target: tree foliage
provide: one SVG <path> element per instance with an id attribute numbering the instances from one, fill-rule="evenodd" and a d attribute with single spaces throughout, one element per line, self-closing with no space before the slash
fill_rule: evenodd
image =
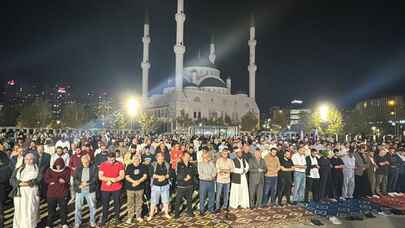
<path id="1" fill-rule="evenodd" d="M 128 116 L 127 116 L 121 111 L 116 111 L 113 115 L 113 124 L 115 129 L 126 129 L 130 128 L 130 123 Z"/>
<path id="2" fill-rule="evenodd" d="M 62 109 L 61 121 L 63 124 L 65 126 L 73 128 L 79 128 L 86 124 L 87 122 L 91 120 L 91 114 L 85 105 L 77 103 L 71 103 L 73 104 L 68 104 L 64 106 L 63 111 Z"/>
<path id="3" fill-rule="evenodd" d="M 369 124 L 369 120 L 368 116 L 364 113 L 358 110 L 353 110 L 345 116 L 345 124 L 344 129 L 346 133 L 354 134 L 355 135 L 359 134 L 366 135 L 371 133 L 371 127 Z"/>
<path id="4" fill-rule="evenodd" d="M 285 129 L 287 127 L 288 123 L 288 113 L 287 111 L 279 110 L 280 111 L 275 111 L 272 116 L 272 120 L 271 121 L 272 125 L 277 125 L 281 127 L 281 129 Z"/>
<path id="5" fill-rule="evenodd" d="M 241 117 L 241 130 L 244 131 L 254 131 L 257 127 L 258 123 L 258 119 L 256 114 L 252 112 L 247 112 L 246 114 Z"/>
<path id="6" fill-rule="evenodd" d="M 319 134 L 323 134 L 332 135 L 339 134 L 343 133 L 343 126 L 344 126 L 342 113 L 338 110 L 335 106 L 329 105 L 328 110 L 326 116 L 326 120 L 322 120 L 320 111 L 316 110 L 307 116 L 306 117 L 305 115 L 303 120 L 306 131 L 308 132 L 314 129 L 318 130 Z"/>
<path id="7" fill-rule="evenodd" d="M 158 124 L 157 118 L 152 115 L 148 115 L 147 113 L 141 113 L 138 119 L 138 121 L 140 125 L 141 130 L 144 135 L 147 135 L 154 131 Z"/>
<path id="8" fill-rule="evenodd" d="M 15 126 L 17 122 L 17 120 L 19 113 L 19 107 L 18 107 L 15 105 L 6 105 L 1 109 L 0 114 L 0 125 L 3 126 Z"/>
<path id="9" fill-rule="evenodd" d="M 17 127 L 40 128 L 44 128 L 48 126 L 51 120 L 52 114 L 51 108 L 48 101 L 44 99 L 36 99 L 32 104 L 28 104 L 23 106 L 21 109 L 19 117 L 17 119 Z"/>
<path id="10" fill-rule="evenodd" d="M 176 119 L 178 125 L 182 128 L 186 128 L 192 125 L 193 121 L 189 116 L 188 113 L 184 112 L 186 111 L 182 109 L 181 111 L 180 109 L 180 114 Z"/>

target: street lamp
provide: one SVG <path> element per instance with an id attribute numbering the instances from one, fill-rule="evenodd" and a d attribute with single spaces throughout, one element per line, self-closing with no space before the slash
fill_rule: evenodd
<path id="1" fill-rule="evenodd" d="M 127 111 L 128 114 L 131 120 L 131 131 L 133 128 L 133 121 L 139 110 L 139 103 L 137 99 L 133 97 L 130 97 L 127 101 L 126 105 Z"/>
<path id="2" fill-rule="evenodd" d="M 397 103 L 395 99 L 390 99 L 389 101 L 388 99 L 387 105 L 392 108 L 395 109 L 389 113 L 391 114 L 389 115 L 394 116 L 394 135 L 397 136 Z"/>
<path id="3" fill-rule="evenodd" d="M 329 107 L 327 104 L 324 104 L 319 107 L 319 111 L 320 117 L 322 122 L 326 122 L 328 121 Z"/>

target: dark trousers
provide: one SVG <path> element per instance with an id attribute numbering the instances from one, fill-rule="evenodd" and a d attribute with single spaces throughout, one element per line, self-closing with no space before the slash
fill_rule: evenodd
<path id="1" fill-rule="evenodd" d="M 355 175 L 355 183 L 354 198 L 359 198 L 364 197 L 368 195 L 370 191 L 370 185 L 368 180 L 368 176 L 364 171 L 363 175 Z"/>
<path id="2" fill-rule="evenodd" d="M 3 228 L 4 226 L 4 205 L 5 201 L 7 198 L 6 184 L 0 183 L 0 228 Z"/>
<path id="3" fill-rule="evenodd" d="M 277 185 L 278 177 L 276 176 L 265 176 L 264 188 L 263 193 L 263 197 L 262 204 L 263 206 L 267 206 L 270 203 L 275 205 L 277 193 Z"/>
<path id="4" fill-rule="evenodd" d="M 391 168 L 389 172 L 388 180 L 388 184 L 387 189 L 388 187 L 388 192 L 396 192 L 397 190 L 397 185 L 399 178 L 399 168 Z"/>
<path id="5" fill-rule="evenodd" d="M 188 215 L 192 215 L 193 212 L 191 211 L 193 210 L 192 206 L 192 202 L 193 186 L 188 186 L 190 187 L 177 187 L 176 189 L 175 208 L 175 215 L 176 217 L 180 215 L 180 206 L 181 206 L 183 202 L 183 197 L 186 201 L 187 205 L 187 213 Z"/>
<path id="6" fill-rule="evenodd" d="M 67 225 L 67 195 L 66 197 L 58 198 L 47 198 L 48 209 L 47 226 L 52 227 L 53 227 L 54 220 L 56 213 L 56 209 L 58 205 L 59 207 L 59 214 L 61 222 L 59 223 L 62 225 Z"/>
<path id="7" fill-rule="evenodd" d="M 319 193 L 320 179 L 318 178 L 308 178 L 307 176 L 306 180 L 305 191 L 305 201 L 308 202 L 309 194 L 309 192 L 312 192 L 312 200 L 315 201 L 319 201 Z"/>
<path id="8" fill-rule="evenodd" d="M 327 198 L 328 198 L 329 189 L 328 186 L 328 182 L 330 185 L 331 174 L 330 169 L 320 169 L 320 180 L 319 197 L 322 201 L 323 200 Z"/>
<path id="9" fill-rule="evenodd" d="M 338 199 L 342 196 L 343 180 L 343 173 L 341 172 L 334 172 L 336 173 L 332 173 L 332 178 L 330 188 L 330 194 L 332 198 Z"/>
<path id="10" fill-rule="evenodd" d="M 119 190 L 117 191 L 108 192 L 104 191 L 101 191 L 102 209 L 102 219 L 101 224 L 104 225 L 105 225 L 108 219 L 109 213 L 109 203 L 112 197 L 114 208 L 114 213 L 115 219 L 119 220 L 120 208 L 120 203 L 121 191 Z"/>
<path id="11" fill-rule="evenodd" d="M 278 178 L 278 194 L 277 199 L 278 197 L 278 204 L 280 205 L 282 201 L 282 198 L 285 196 L 287 200 L 287 203 L 290 203 L 291 190 L 292 184 L 292 175 L 290 174 L 289 176 L 285 175 L 280 175 Z"/>

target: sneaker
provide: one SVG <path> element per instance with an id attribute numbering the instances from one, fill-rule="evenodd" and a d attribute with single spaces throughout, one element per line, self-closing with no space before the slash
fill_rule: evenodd
<path id="1" fill-rule="evenodd" d="M 375 194 L 376 195 L 372 195 L 373 198 L 379 199 L 381 197 L 379 196 Z"/>
<path id="2" fill-rule="evenodd" d="M 75 224 L 74 227 L 75 228 L 80 228 L 80 225 L 79 224 Z"/>
<path id="3" fill-rule="evenodd" d="M 171 216 L 167 214 L 163 216 L 163 217 L 167 219 L 171 219 Z"/>
<path id="4" fill-rule="evenodd" d="M 69 228 L 69 226 L 65 224 L 65 225 L 62 226 L 62 228 Z"/>
<path id="5" fill-rule="evenodd" d="M 143 222 L 143 219 L 141 218 L 136 218 L 137 222 L 139 223 Z"/>
<path id="6" fill-rule="evenodd" d="M 153 217 L 149 216 L 146 218 L 146 222 L 147 220 L 148 222 L 152 220 L 152 218 Z"/>
<path id="7" fill-rule="evenodd" d="M 332 215 L 329 219 L 330 222 L 335 225 L 341 225 L 342 223 L 337 217 L 333 216 Z"/>
<path id="8" fill-rule="evenodd" d="M 126 221 L 127 224 L 132 224 L 132 219 L 130 218 L 129 217 Z"/>
<path id="9" fill-rule="evenodd" d="M 331 197 L 330 202 L 336 203 L 338 201 L 336 199 L 332 198 Z"/>
<path id="10" fill-rule="evenodd" d="M 314 225 L 319 226 L 325 225 L 319 220 L 314 218 L 310 220 L 312 221 L 310 222 Z"/>

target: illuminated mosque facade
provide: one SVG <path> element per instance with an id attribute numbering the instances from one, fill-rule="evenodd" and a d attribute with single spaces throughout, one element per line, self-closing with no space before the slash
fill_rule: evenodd
<path id="1" fill-rule="evenodd" d="M 255 80 L 257 67 L 255 63 L 255 49 L 256 45 L 255 32 L 255 25 L 253 19 L 250 28 L 250 38 L 248 42 L 249 48 L 249 63 L 248 67 L 249 77 L 249 95 L 242 93 L 231 94 L 231 78 L 224 80 L 220 70 L 215 64 L 216 55 L 215 52 L 215 44 L 211 40 L 209 57 L 204 59 L 200 57 L 196 63 L 184 66 L 184 57 L 186 50 L 184 42 L 184 24 L 186 17 L 184 10 L 184 0 L 177 0 L 177 11 L 175 18 L 177 27 L 176 38 L 176 42 L 174 49 L 176 63 L 175 68 L 175 79 L 173 85 L 169 85 L 159 94 L 148 96 L 149 88 L 149 72 L 151 65 L 149 59 L 149 50 L 151 41 L 150 32 L 150 26 L 147 19 L 144 26 L 143 47 L 143 60 L 141 64 L 142 74 L 142 92 L 143 108 L 145 112 L 158 118 L 169 124 L 168 129 L 172 130 L 176 129 L 176 119 L 182 113 L 186 114 L 194 121 L 205 119 L 225 118 L 227 115 L 235 123 L 240 122 L 241 117 L 248 112 L 252 112 L 259 116 L 259 110 L 255 100 Z"/>

